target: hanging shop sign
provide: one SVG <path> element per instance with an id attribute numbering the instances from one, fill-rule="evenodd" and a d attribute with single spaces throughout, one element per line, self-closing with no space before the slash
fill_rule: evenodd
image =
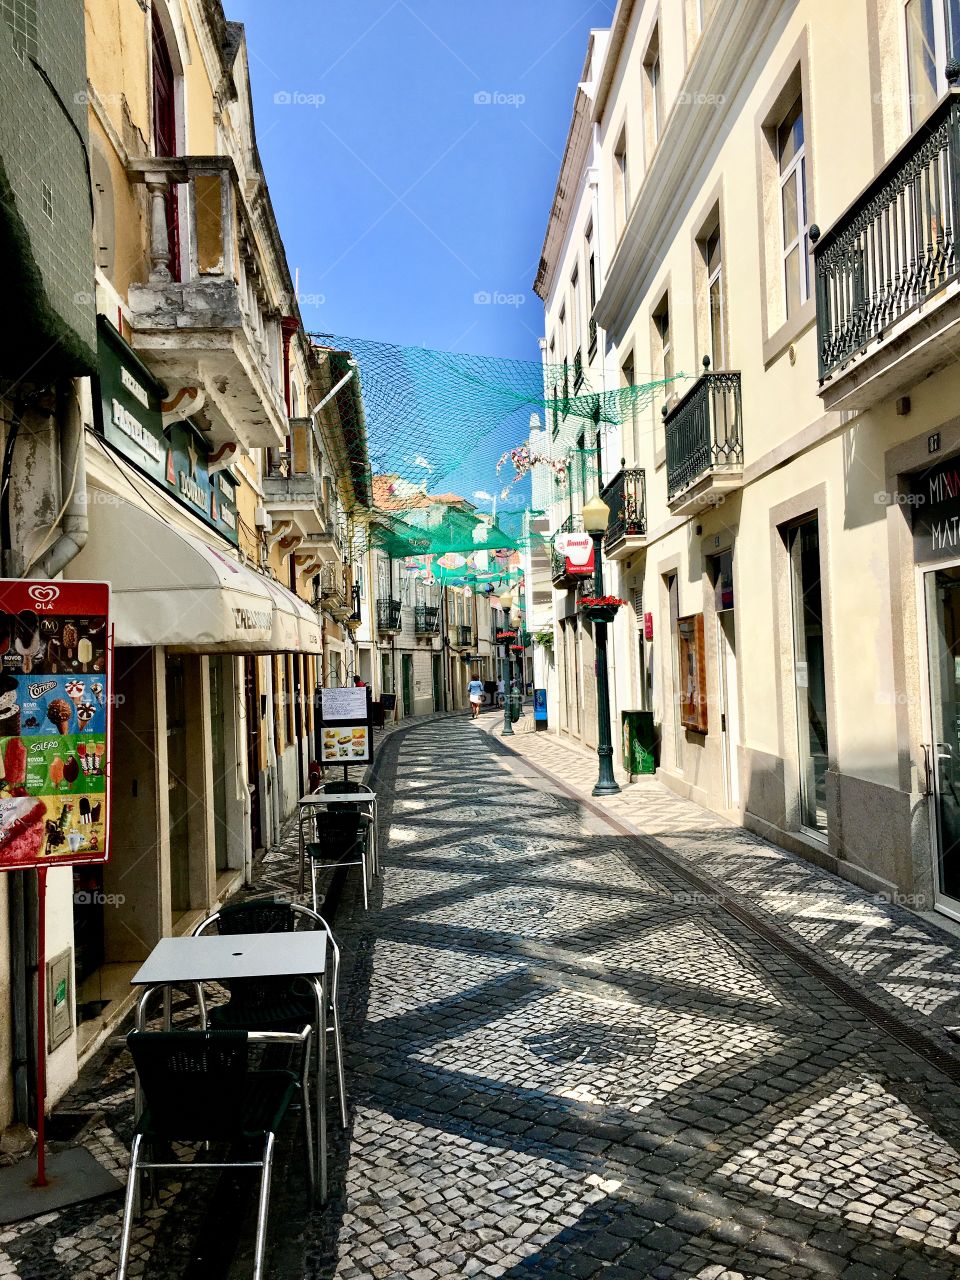
<path id="1" fill-rule="evenodd" d="M 369 763 L 372 757 L 372 716 L 371 695 L 368 687 L 323 688 L 319 690 L 318 725 L 320 762 L 324 765 L 343 765 L 346 769 L 352 765 Z"/>
<path id="2" fill-rule="evenodd" d="M 566 532 L 558 535 L 555 544 L 558 554 L 563 556 L 565 561 L 565 572 L 567 577 L 585 577 L 594 575 L 594 553 L 593 540 L 589 534 L 581 532 Z"/>
<path id="3" fill-rule="evenodd" d="M 0 581 L 0 871 L 108 860 L 112 655 L 108 583 Z"/>
<path id="4" fill-rule="evenodd" d="M 652 612 L 646 612 L 643 616 L 643 629 L 645 641 L 652 641 L 654 637 L 654 620 Z"/>
<path id="5" fill-rule="evenodd" d="M 685 729 L 701 734 L 707 734 L 708 728 L 703 613 L 678 619 L 681 723 Z"/>
<path id="6" fill-rule="evenodd" d="M 113 326 L 101 316 L 98 325 L 98 341 L 100 394 L 97 407 L 97 427 L 104 440 L 159 487 L 230 542 L 238 543 L 238 524 L 235 481 L 229 471 L 211 471 L 210 448 L 200 432 L 189 422 L 175 422 L 164 428 L 161 407 L 164 390 Z"/>

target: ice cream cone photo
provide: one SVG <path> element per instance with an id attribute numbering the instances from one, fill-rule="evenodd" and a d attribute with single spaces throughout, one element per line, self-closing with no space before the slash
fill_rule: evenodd
<path id="1" fill-rule="evenodd" d="M 59 734 L 64 735 L 67 731 L 73 712 L 70 702 L 62 698 L 53 698 L 47 706 L 47 716 L 51 723 L 56 727 Z"/>

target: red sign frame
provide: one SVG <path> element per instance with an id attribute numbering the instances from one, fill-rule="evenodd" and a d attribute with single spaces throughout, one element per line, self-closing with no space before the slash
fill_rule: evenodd
<path id="1" fill-rule="evenodd" d="M 0 579 L 0 774 L 0 871 L 105 863 L 109 859 L 113 690 L 113 637 L 110 621 L 110 588 L 108 583 Z"/>

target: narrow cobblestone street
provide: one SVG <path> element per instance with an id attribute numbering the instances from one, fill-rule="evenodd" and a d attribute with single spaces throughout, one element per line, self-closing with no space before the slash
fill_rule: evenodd
<path id="1" fill-rule="evenodd" d="M 700 811 L 660 794 L 659 813 L 674 807 L 677 840 L 702 849 L 695 883 L 635 835 L 623 835 L 523 759 L 538 747 L 562 764 L 562 748 L 532 741 L 511 752 L 488 733 L 482 724 L 446 717 L 411 726 L 385 740 L 378 767 L 385 870 L 368 912 L 335 882 L 327 900 L 344 953 L 343 1005 L 350 1103 L 350 1131 L 334 1130 L 331 1202 L 307 1216 L 293 1135 L 286 1135 L 272 1201 L 268 1272 L 276 1276 L 352 1280 L 503 1275 L 714 1280 L 806 1278 L 937 1280 L 960 1275 L 960 1111 L 955 1083 L 935 1063 L 939 1029 L 916 999 L 899 1002 L 907 1022 L 891 1019 L 887 1031 L 797 960 L 797 954 L 728 911 L 724 891 L 703 892 L 709 849 L 742 850 L 740 881 L 770 858 L 788 890 L 802 876 L 808 919 L 845 923 L 852 936 L 841 959 L 822 949 L 819 962 L 870 982 L 872 935 L 938 948 L 939 972 L 953 974 L 960 952 L 953 939 L 729 827 L 705 820 L 700 836 L 681 824 Z M 133 1275 L 248 1275 L 252 1187 L 208 1176 L 169 1186 L 136 1235 Z M 102 1201 L 7 1229 L 0 1237 L 0 1276 L 83 1278 L 111 1274 L 115 1262 L 120 1204 Z M 114 1045 L 90 1065 L 64 1109 L 92 1115 L 84 1139 L 101 1161 L 122 1173 L 130 1130 L 131 1078 L 126 1052 Z M 290 841 L 261 866 L 258 892 L 292 888 L 295 845 Z M 928 1012 L 950 1013 L 947 997 L 928 1001 Z M 903 1045 L 915 1030 L 926 1056 Z M 884 967 L 875 986 L 894 986 Z"/>

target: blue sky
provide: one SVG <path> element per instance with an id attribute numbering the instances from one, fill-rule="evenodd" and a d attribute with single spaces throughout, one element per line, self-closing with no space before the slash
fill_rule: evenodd
<path id="1" fill-rule="evenodd" d="M 258 140 L 291 270 L 298 268 L 302 315 L 308 329 L 413 345 L 539 360 L 537 338 L 542 332 L 542 306 L 531 290 L 590 27 L 610 25 L 613 0 L 358 0 L 339 6 L 319 0 L 226 0 L 227 16 L 246 23 Z"/>

